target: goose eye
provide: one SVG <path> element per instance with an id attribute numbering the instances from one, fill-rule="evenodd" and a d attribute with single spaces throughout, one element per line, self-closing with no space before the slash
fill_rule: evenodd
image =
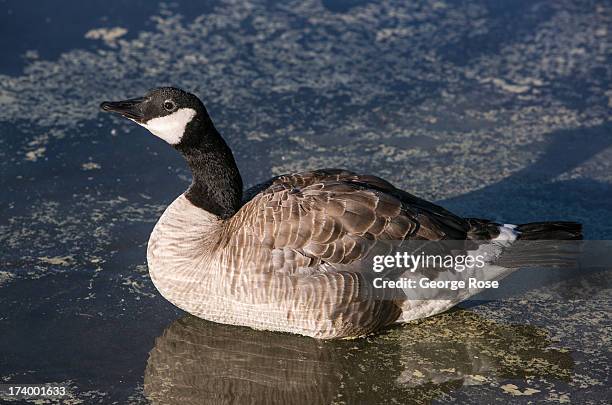
<path id="1" fill-rule="evenodd" d="M 167 111 L 171 111 L 174 110 L 175 106 L 175 104 L 174 102 L 170 100 L 166 100 L 163 104 L 163 106 Z"/>

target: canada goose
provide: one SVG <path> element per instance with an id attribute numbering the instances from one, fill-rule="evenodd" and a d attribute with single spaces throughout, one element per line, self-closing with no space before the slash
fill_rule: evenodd
<path id="1" fill-rule="evenodd" d="M 155 226 L 148 243 L 147 260 L 152 281 L 163 296 L 178 307 L 196 316 L 213 321 L 276 331 L 284 331 L 320 338 L 356 337 L 365 335 L 397 322 L 406 321 L 443 312 L 469 296 L 464 293 L 451 299 L 431 300 L 411 300 L 385 299 L 368 292 L 370 286 L 360 267 L 369 243 L 380 241 L 415 240 L 502 241 L 507 244 L 518 239 L 577 239 L 581 237 L 581 225 L 565 222 L 504 225 L 485 220 L 461 218 L 438 206 L 398 189 L 383 179 L 339 169 L 327 169 L 277 176 L 243 194 L 241 177 L 230 149 L 215 128 L 202 102 L 194 95 L 176 88 L 164 87 L 152 90 L 142 97 L 116 102 L 103 102 L 100 109 L 118 113 L 142 126 L 174 147 L 185 157 L 194 178 L 190 187 L 169 205 Z M 492 270 L 487 278 L 498 279 L 506 275 L 510 269 Z"/>

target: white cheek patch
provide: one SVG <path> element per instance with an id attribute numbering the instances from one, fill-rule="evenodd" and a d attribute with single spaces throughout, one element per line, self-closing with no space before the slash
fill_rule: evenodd
<path id="1" fill-rule="evenodd" d="M 181 140 L 184 134 L 187 125 L 193 118 L 196 114 L 196 111 L 190 108 L 182 108 L 169 115 L 152 119 L 143 124 L 140 124 L 152 133 L 172 145 L 178 144 Z"/>

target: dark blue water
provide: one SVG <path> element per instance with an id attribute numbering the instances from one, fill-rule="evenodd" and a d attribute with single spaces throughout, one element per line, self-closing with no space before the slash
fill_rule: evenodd
<path id="1" fill-rule="evenodd" d="M 482 303 L 360 341 L 325 342 L 213 324 L 187 317 L 159 296 L 148 277 L 145 256 L 147 238 L 162 210 L 189 184 L 189 174 L 179 155 L 144 129 L 97 111 L 100 101 L 137 96 L 153 86 L 176 85 L 194 92 L 203 99 L 214 121 L 234 151 L 247 186 L 285 172 L 336 166 L 378 175 L 407 190 L 445 205 L 459 214 L 513 223 L 562 219 L 582 222 L 588 239 L 609 239 L 612 234 L 612 74 L 609 38 L 612 9 L 605 1 L 541 1 L 389 2 L 343 1 L 158 3 L 141 1 L 106 1 L 33 4 L 0 0 L 0 289 L 0 375 L 6 383 L 60 383 L 72 387 L 72 397 L 88 403 L 247 403 L 343 403 L 541 401 L 600 401 L 609 396 L 605 328 L 609 328 L 610 288 L 604 273 L 591 274 L 578 282 L 529 287 L 513 300 Z"/>

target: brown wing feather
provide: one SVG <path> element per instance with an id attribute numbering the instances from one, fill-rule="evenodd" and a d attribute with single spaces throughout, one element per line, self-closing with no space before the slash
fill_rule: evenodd
<path id="1" fill-rule="evenodd" d="M 230 243 L 245 248 L 258 258 L 258 272 L 277 271 L 291 273 L 296 272 L 319 271 L 322 263 L 339 266 L 346 270 L 348 265 L 360 260 L 367 252 L 373 241 L 416 239 L 432 240 L 447 239 L 465 239 L 469 226 L 466 221 L 437 206 L 397 189 L 385 180 L 369 175 L 360 175 L 344 170 L 329 169 L 279 176 L 266 183 L 266 187 L 248 201 L 231 221 Z"/>

